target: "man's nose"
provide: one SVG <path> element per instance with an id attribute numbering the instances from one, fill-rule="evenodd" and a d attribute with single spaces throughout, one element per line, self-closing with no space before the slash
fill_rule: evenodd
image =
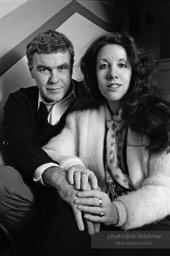
<path id="1" fill-rule="evenodd" d="M 50 79 L 49 79 L 51 83 L 57 83 L 59 80 L 57 72 L 57 70 L 52 70 L 50 75 Z"/>

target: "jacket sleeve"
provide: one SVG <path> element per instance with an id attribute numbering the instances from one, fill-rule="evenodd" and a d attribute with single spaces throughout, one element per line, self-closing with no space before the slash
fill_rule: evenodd
<path id="1" fill-rule="evenodd" d="M 10 165 L 17 169 L 25 178 L 33 179 L 34 173 L 36 168 L 45 163 L 54 161 L 41 149 L 41 147 L 33 140 L 35 127 L 34 126 L 35 122 L 34 119 L 36 118 L 32 105 L 22 91 L 19 92 L 11 94 L 10 95 L 5 105 L 4 110 L 4 114 L 3 129 L 4 137 L 2 153 L 3 153 L 3 158 L 6 164 Z"/>
<path id="2" fill-rule="evenodd" d="M 140 227 L 146 224 L 150 224 L 160 220 L 164 218 L 168 215 L 170 215 L 170 153 L 163 152 L 158 154 L 151 154 L 149 161 L 149 175 L 144 181 L 142 186 L 137 190 L 133 192 L 118 198 L 114 201 L 119 201 L 123 203 L 126 209 L 127 214 L 127 218 L 125 223 L 122 228 L 126 230 Z"/>
<path id="3" fill-rule="evenodd" d="M 59 163 L 61 167 L 67 170 L 68 169 L 73 165 L 76 164 L 84 165 L 80 158 L 78 157 L 79 147 L 79 140 L 80 134 L 79 123 L 77 120 L 77 116 L 75 113 L 71 113 L 73 114 L 68 115 L 65 126 L 59 135 L 58 135 L 54 137 L 44 146 L 42 148 L 53 160 Z"/>

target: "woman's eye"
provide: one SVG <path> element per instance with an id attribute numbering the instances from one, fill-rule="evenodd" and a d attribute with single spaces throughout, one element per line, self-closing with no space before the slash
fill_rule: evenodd
<path id="1" fill-rule="evenodd" d="M 106 69 L 108 66 L 108 64 L 106 63 L 104 63 L 100 65 L 99 68 L 102 69 Z"/>
<path id="2" fill-rule="evenodd" d="M 126 68 L 127 66 L 127 64 L 125 63 L 119 63 L 118 66 L 122 68 Z"/>

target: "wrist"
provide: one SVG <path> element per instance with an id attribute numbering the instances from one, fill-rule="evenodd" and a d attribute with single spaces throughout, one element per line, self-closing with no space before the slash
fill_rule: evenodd
<path id="1" fill-rule="evenodd" d="M 54 187 L 56 188 L 59 183 L 60 185 L 60 180 L 61 176 L 65 176 L 65 171 L 59 166 L 52 166 L 48 168 L 43 172 L 42 177 L 42 179 L 45 185 Z"/>
<path id="2" fill-rule="evenodd" d="M 117 210 L 118 214 L 118 223 L 114 225 L 118 226 L 116 227 L 120 227 L 122 226 L 126 223 L 127 219 L 127 211 L 125 206 L 120 200 L 116 199 L 117 200 L 114 200 L 113 204 L 114 204 Z"/>

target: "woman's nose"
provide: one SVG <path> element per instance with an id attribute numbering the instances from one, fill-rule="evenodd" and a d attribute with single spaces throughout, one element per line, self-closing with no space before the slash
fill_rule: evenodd
<path id="1" fill-rule="evenodd" d="M 118 77 L 118 72 L 116 68 L 112 67 L 111 67 L 108 73 L 109 80 L 110 79 L 117 79 Z"/>

